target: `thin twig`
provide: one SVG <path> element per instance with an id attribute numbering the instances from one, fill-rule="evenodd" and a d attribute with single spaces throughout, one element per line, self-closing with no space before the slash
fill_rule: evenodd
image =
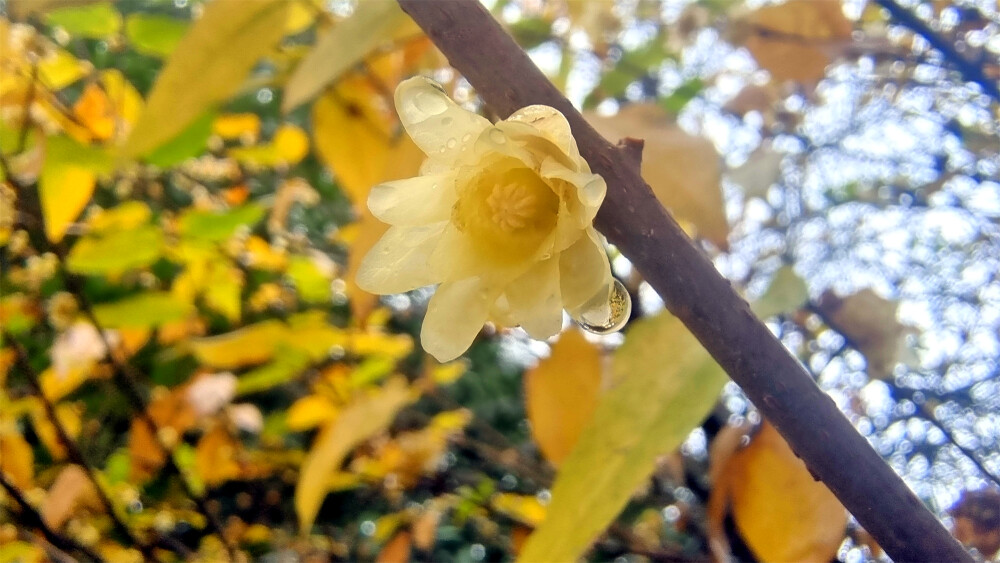
<path id="1" fill-rule="evenodd" d="M 41 403 L 48 419 L 53 426 L 59 441 L 65 449 L 71 462 L 81 467 L 84 472 L 93 485 L 99 499 L 105 510 L 111 519 L 114 528 L 132 544 L 138 548 L 147 559 L 158 560 L 150 545 L 135 535 L 119 516 L 113 503 L 102 486 L 90 465 L 86 460 L 75 442 L 69 435 L 59 419 L 52 403 L 45 395 L 40 383 L 39 376 L 31 366 L 27 352 L 20 343 L 10 333 L 2 331 L 3 339 L 10 344 L 15 353 L 15 362 L 25 377 L 33 392 Z"/>
<path id="2" fill-rule="evenodd" d="M 64 551 L 78 552 L 90 560 L 98 562 L 104 561 L 97 553 L 73 539 L 54 530 L 45 522 L 41 515 L 27 500 L 22 493 L 7 477 L 0 469 L 0 485 L 6 492 L 21 508 L 20 518 L 24 526 L 39 530 L 48 542 Z"/>
<path id="3" fill-rule="evenodd" d="M 857 431 L 801 365 L 754 315 L 745 302 L 658 202 L 628 152 L 602 138 L 552 84 L 482 5 L 473 0 L 438 1 L 399 0 L 400 4 L 496 112 L 504 116 L 528 105 L 541 104 L 556 108 L 567 118 L 583 157 L 607 182 L 608 191 L 595 223 L 646 278 L 663 299 L 668 309 L 677 316 L 782 434 L 791 447 L 817 477 L 824 482 L 895 560 L 972 561 L 969 555 Z"/>

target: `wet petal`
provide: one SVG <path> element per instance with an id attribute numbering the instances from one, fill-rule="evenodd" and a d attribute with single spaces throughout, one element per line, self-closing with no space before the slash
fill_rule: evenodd
<path id="1" fill-rule="evenodd" d="M 394 225 L 418 225 L 447 220 L 457 197 L 455 189 L 455 173 L 429 176 L 424 176 L 388 182 L 374 186 L 369 194 L 368 205 L 373 215 L 383 222 Z"/>
<path id="2" fill-rule="evenodd" d="M 562 329 L 562 304 L 560 287 L 559 260 L 553 258 L 538 263 L 504 289 L 513 322 L 520 324 L 532 338 L 543 340 L 556 334 Z"/>
<path id="3" fill-rule="evenodd" d="M 440 277 L 429 265 L 429 259 L 447 223 L 442 222 L 429 225 L 413 227 L 391 227 L 373 247 L 363 259 L 357 275 L 356 282 L 360 288 L 374 294 L 390 294 L 399 293 L 440 282 Z"/>
<path id="4" fill-rule="evenodd" d="M 560 254 L 560 284 L 563 306 L 570 312 L 584 304 L 602 290 L 607 291 L 612 281 L 609 262 L 604 246 L 603 237 L 592 228 L 588 228 L 585 236 L 580 237 L 578 241 Z"/>
<path id="5" fill-rule="evenodd" d="M 517 111 L 509 117 L 507 121 L 525 123 L 531 125 L 563 151 L 566 155 L 575 160 L 581 158 L 577 145 L 568 122 L 563 114 L 552 107 L 541 105 L 531 105 Z"/>
<path id="6" fill-rule="evenodd" d="M 446 283 L 439 286 L 430 301 L 421 331 L 421 346 L 442 363 L 455 359 L 469 348 L 486 321 L 491 307 L 500 293 L 496 286 L 485 284 L 482 278 L 470 278 L 465 280 Z"/>
<path id="7" fill-rule="evenodd" d="M 416 144 L 427 154 L 440 163 L 454 162 L 477 137 L 481 131 L 490 126 L 490 122 L 484 118 L 460 107 L 447 96 L 438 85 L 426 78 L 418 76 L 402 82 L 397 88 L 395 94 L 395 104 L 403 126 Z"/>
<path id="8" fill-rule="evenodd" d="M 443 231 L 438 242 L 429 259 L 429 266 L 438 275 L 441 282 L 455 281 L 475 276 L 487 276 L 496 283 L 507 283 L 525 272 L 539 257 L 532 255 L 524 256 L 522 260 L 510 263 L 500 263 L 492 259 L 474 244 L 471 238 L 462 232 L 453 224 L 449 224 Z"/>
<path id="9" fill-rule="evenodd" d="M 552 158 L 548 158 L 541 162 L 539 174 L 542 178 L 560 180 L 575 187 L 574 194 L 575 199 L 581 204 L 585 212 L 582 220 L 588 223 L 592 221 L 604 199 L 606 195 L 607 187 L 603 177 L 589 172 L 579 172 L 571 170 Z"/>

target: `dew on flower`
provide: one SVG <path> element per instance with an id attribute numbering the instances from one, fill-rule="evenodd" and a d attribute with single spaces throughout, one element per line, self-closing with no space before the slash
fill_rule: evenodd
<path id="1" fill-rule="evenodd" d="M 600 296 L 587 303 L 578 310 L 569 314 L 583 329 L 598 335 L 606 335 L 620 330 L 628 320 L 631 314 L 631 299 L 623 284 L 616 279 L 607 298 Z"/>

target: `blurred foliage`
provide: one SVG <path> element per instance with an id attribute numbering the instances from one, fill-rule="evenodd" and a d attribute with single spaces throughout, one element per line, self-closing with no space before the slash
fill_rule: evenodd
<path id="1" fill-rule="evenodd" d="M 109 560 L 482 560 L 595 558 L 855 561 L 880 556 L 880 549 L 793 454 L 613 247 L 613 266 L 636 302 L 626 336 L 595 337 L 569 327 L 552 346 L 489 324 L 463 359 L 440 366 L 416 342 L 428 290 L 378 298 L 353 285 L 359 260 L 386 229 L 364 207 L 368 192 L 376 183 L 416 175 L 423 156 L 402 130 L 392 108 L 394 85 L 416 73 L 431 75 L 468 109 L 489 111 L 393 1 L 6 0 L 0 32 L 0 561 L 39 561 L 69 556 Z M 530 55 L 608 138 L 645 138 L 643 173 L 663 203 L 887 460 L 936 512 L 953 520 L 956 537 L 988 558 L 998 547 L 1000 448 L 1000 193 L 996 102 L 952 71 L 958 63 L 979 65 L 990 80 L 999 76 L 1000 12 L 993 0 L 919 1 L 907 7 L 969 59 L 957 62 L 930 48 L 926 36 L 895 24 L 871 1 L 797 0 L 777 4 L 734 0 L 499 0 L 487 4 Z"/>

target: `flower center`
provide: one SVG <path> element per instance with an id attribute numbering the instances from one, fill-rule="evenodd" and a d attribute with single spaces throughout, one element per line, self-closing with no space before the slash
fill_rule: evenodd
<path id="1" fill-rule="evenodd" d="M 517 183 L 495 184 L 486 201 L 491 213 L 491 221 L 504 232 L 510 233 L 528 226 L 539 212 L 540 208 L 538 197 L 524 184 Z"/>

